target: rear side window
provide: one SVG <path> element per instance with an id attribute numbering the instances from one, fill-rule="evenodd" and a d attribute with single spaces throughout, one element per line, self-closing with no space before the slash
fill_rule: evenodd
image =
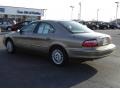
<path id="1" fill-rule="evenodd" d="M 49 24 L 45 23 L 41 23 L 39 26 L 37 33 L 40 34 L 45 34 L 52 33 L 56 30 Z"/>
<path id="2" fill-rule="evenodd" d="M 73 33 L 77 33 L 90 32 L 94 32 L 85 26 L 81 24 L 74 21 L 60 21 L 59 23 L 63 26 L 68 30 Z"/>
<path id="3" fill-rule="evenodd" d="M 41 23 L 39 26 L 37 33 L 40 34 L 42 34 L 44 29 L 45 24 Z"/>

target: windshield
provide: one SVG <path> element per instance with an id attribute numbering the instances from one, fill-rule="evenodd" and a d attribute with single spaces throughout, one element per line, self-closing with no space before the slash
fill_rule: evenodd
<path id="1" fill-rule="evenodd" d="M 60 21 L 60 25 L 61 24 L 68 30 L 73 33 L 77 33 L 90 32 L 94 32 L 86 26 L 74 21 Z"/>

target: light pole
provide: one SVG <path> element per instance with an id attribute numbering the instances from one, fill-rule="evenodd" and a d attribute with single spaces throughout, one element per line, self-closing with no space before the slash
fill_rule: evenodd
<path id="1" fill-rule="evenodd" d="M 74 6 L 70 6 L 71 10 L 71 21 L 73 18 L 73 12 Z"/>
<path id="2" fill-rule="evenodd" d="M 79 11 L 80 9 L 78 16 L 79 22 L 81 19 L 81 2 L 79 2 L 79 6 L 80 8 Z"/>
<path id="3" fill-rule="evenodd" d="M 119 2 L 115 2 L 117 6 L 116 9 L 116 25 L 118 22 L 117 23 L 117 18 L 118 12 Z"/>
<path id="4" fill-rule="evenodd" d="M 97 9 L 97 21 L 98 23 L 99 13 L 99 9 Z"/>
<path id="5" fill-rule="evenodd" d="M 47 9 L 43 9 L 44 17 L 45 20 L 46 18 L 46 13 Z"/>

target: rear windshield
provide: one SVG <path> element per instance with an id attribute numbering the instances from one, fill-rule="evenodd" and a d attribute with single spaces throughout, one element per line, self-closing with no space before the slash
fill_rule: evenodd
<path id="1" fill-rule="evenodd" d="M 86 26 L 74 21 L 60 21 L 59 23 L 63 26 L 68 30 L 73 33 L 79 33 L 90 32 L 94 32 Z"/>

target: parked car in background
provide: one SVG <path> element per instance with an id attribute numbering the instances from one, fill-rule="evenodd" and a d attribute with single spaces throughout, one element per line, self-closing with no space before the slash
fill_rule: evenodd
<path id="1" fill-rule="evenodd" d="M 99 29 L 100 29 L 104 30 L 109 29 L 110 26 L 109 23 L 101 21 L 97 21 L 99 22 L 95 22 L 99 25 Z"/>
<path id="2" fill-rule="evenodd" d="M 108 22 L 98 21 L 88 21 L 84 22 L 79 22 L 84 24 L 85 22 L 85 25 L 89 28 L 93 30 L 101 29 L 104 30 L 109 29 L 110 26 Z"/>
<path id="3" fill-rule="evenodd" d="M 100 26 L 93 21 L 88 21 L 88 25 L 87 23 L 88 28 L 92 29 L 93 30 L 97 30 L 99 27 Z"/>
<path id="4" fill-rule="evenodd" d="M 117 29 L 120 29 L 120 24 L 117 24 Z"/>
<path id="5" fill-rule="evenodd" d="M 12 27 L 11 25 L 11 30 L 13 31 L 17 31 L 17 30 L 22 28 L 22 27 L 27 25 L 32 21 L 22 21 L 24 22 L 20 22 L 16 24 L 15 23 Z"/>
<path id="6" fill-rule="evenodd" d="M 2 19 L 1 17 L 0 22 L 0 28 L 4 31 L 11 31 L 11 26 L 15 24 L 13 20 L 11 19 Z"/>
<path id="7" fill-rule="evenodd" d="M 96 24 L 91 21 L 81 21 L 78 23 L 80 23 L 87 26 L 89 28 L 93 30 L 95 30 L 99 28 Z"/>
<path id="8" fill-rule="evenodd" d="M 110 29 L 117 29 L 117 27 L 116 23 L 110 23 Z"/>
<path id="9" fill-rule="evenodd" d="M 44 20 L 42 21 L 37 21 L 33 22 L 16 32 L 12 32 L 8 34 L 5 35 L 3 41 L 8 53 L 14 53 L 17 48 L 18 47 L 37 50 L 41 51 L 43 53 L 49 54 L 50 59 L 52 62 L 54 64 L 58 66 L 64 65 L 69 62 L 69 58 L 86 58 L 86 60 L 105 57 L 110 54 L 114 51 L 116 45 L 112 44 L 110 35 L 95 32 L 91 30 L 85 26 L 79 23 L 72 21 L 60 21 L 48 20 Z"/>
<path id="10" fill-rule="evenodd" d="M 88 22 L 86 21 L 79 21 L 80 24 L 87 25 Z"/>
<path id="11" fill-rule="evenodd" d="M 111 28 L 115 29 L 113 28 L 117 29 L 120 29 L 120 19 L 116 19 L 111 21 L 110 20 Z"/>
<path id="12" fill-rule="evenodd" d="M 115 23 L 110 22 L 109 25 L 110 23 L 110 29 L 120 29 L 120 25 Z"/>

